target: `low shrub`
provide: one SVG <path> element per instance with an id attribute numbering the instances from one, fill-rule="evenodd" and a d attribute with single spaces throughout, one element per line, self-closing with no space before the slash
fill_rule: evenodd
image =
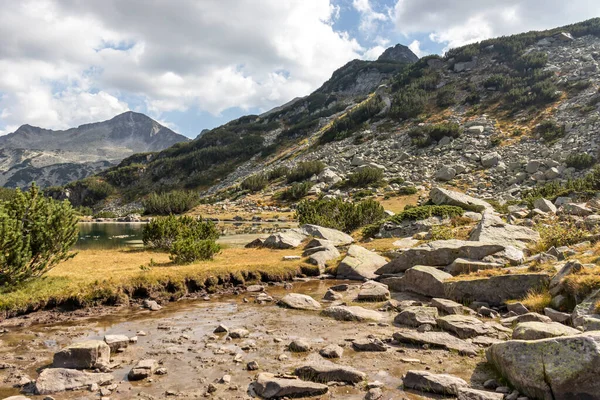
<path id="1" fill-rule="evenodd" d="M 565 135 L 565 129 L 564 125 L 558 125 L 555 121 L 549 120 L 545 120 L 540 123 L 536 129 L 537 134 L 546 142 L 552 142 Z"/>
<path id="2" fill-rule="evenodd" d="M 115 213 L 111 211 L 101 211 L 93 215 L 94 218 L 109 218 L 111 219 L 118 218 L 118 215 Z"/>
<path id="3" fill-rule="evenodd" d="M 448 240 L 456 238 L 453 231 L 450 227 L 442 225 L 436 225 L 436 226 L 431 227 L 429 240 L 433 241 L 440 240 Z"/>
<path id="4" fill-rule="evenodd" d="M 214 255 L 220 251 L 220 246 L 213 240 L 196 240 L 190 237 L 187 237 L 176 240 L 170 250 L 170 259 L 177 264 L 189 264 L 196 261 L 212 259 Z"/>
<path id="5" fill-rule="evenodd" d="M 370 199 L 364 200 L 357 203 L 346 202 L 340 198 L 332 199 L 322 199 L 311 201 L 306 200 L 298 204 L 297 213 L 300 224 L 313 224 L 321 226 L 340 230 L 348 233 L 366 225 L 382 220 L 385 216 L 384 209 L 378 202 Z"/>
<path id="6" fill-rule="evenodd" d="M 417 193 L 418 192 L 416 187 L 412 186 L 404 186 L 406 187 L 401 187 L 397 192 L 398 195 L 403 196 L 412 195 Z"/>
<path id="7" fill-rule="evenodd" d="M 199 195 L 195 192 L 191 191 L 182 191 L 179 190 L 171 192 L 158 194 L 159 193 L 152 193 L 146 198 L 142 202 L 146 214 L 155 215 L 160 215 L 181 214 L 190 210 L 200 203 Z"/>
<path id="8" fill-rule="evenodd" d="M 445 137 L 458 138 L 461 133 L 459 124 L 455 123 L 439 123 L 441 124 L 416 126 L 407 133 L 411 139 L 412 143 L 418 147 L 425 147 L 429 145 L 434 141 L 438 141 Z"/>
<path id="9" fill-rule="evenodd" d="M 407 207 L 401 212 L 390 218 L 390 221 L 397 223 L 407 220 L 423 220 L 435 216 L 443 218 L 451 218 L 464 215 L 464 209 L 456 206 L 440 205 L 422 205 L 424 206 Z"/>
<path id="10" fill-rule="evenodd" d="M 536 229 L 540 234 L 541 240 L 531 247 L 536 253 L 543 252 L 547 250 L 551 247 L 569 246 L 580 242 L 586 239 L 591 234 L 587 229 L 578 228 L 574 223 L 571 222 L 567 223 L 558 223 L 550 225 L 545 225 L 547 224 L 537 226 Z"/>
<path id="11" fill-rule="evenodd" d="M 595 164 L 595 160 L 593 156 L 589 154 L 585 153 L 573 153 L 566 157 L 566 163 L 567 167 L 571 167 L 580 170 L 587 169 Z"/>
<path id="12" fill-rule="evenodd" d="M 214 241 L 219 237 L 219 233 L 216 228 L 213 222 L 190 216 L 175 216 L 171 215 L 166 217 L 155 218 L 143 227 L 142 236 L 144 246 L 150 249 L 170 251 L 178 240 L 187 239 L 198 241 L 209 240 Z"/>
<path id="13" fill-rule="evenodd" d="M 306 180 L 310 178 L 314 175 L 319 175 L 325 168 L 325 163 L 316 160 L 314 161 L 299 162 L 293 169 L 291 169 L 287 175 L 287 182 L 289 183 L 298 182 Z"/>
<path id="14" fill-rule="evenodd" d="M 251 175 L 244 179 L 241 184 L 241 188 L 245 190 L 249 190 L 251 192 L 256 192 L 260 191 L 266 187 L 268 183 L 268 180 L 266 176 L 262 174 L 257 174 L 255 175 Z"/>
<path id="15" fill-rule="evenodd" d="M 267 178 L 269 181 L 273 181 L 277 179 L 281 178 L 285 176 L 289 173 L 289 168 L 285 166 L 280 166 L 271 170 L 266 173 Z"/>
<path id="16" fill-rule="evenodd" d="M 306 196 L 314 184 L 310 182 L 297 182 L 285 190 L 279 193 L 277 197 L 279 200 L 288 201 L 296 201 L 301 199 Z"/>
<path id="17" fill-rule="evenodd" d="M 456 104 L 456 89 L 452 86 L 445 86 L 437 92 L 436 97 L 436 105 L 441 108 L 446 108 L 455 104 Z"/>
<path id="18" fill-rule="evenodd" d="M 365 167 L 349 175 L 348 179 L 347 184 L 352 187 L 365 187 L 378 184 L 383 180 L 383 170 L 378 168 L 370 167 Z"/>

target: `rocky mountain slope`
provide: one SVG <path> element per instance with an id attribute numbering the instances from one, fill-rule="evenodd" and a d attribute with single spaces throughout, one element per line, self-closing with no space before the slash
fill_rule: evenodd
<path id="1" fill-rule="evenodd" d="M 26 125 L 22 126 L 13 133 L 0 137 L 0 185 L 8 187 L 23 187 L 35 180 L 40 186 L 61 185 L 71 181 L 81 179 L 98 172 L 135 153 L 159 151 L 180 142 L 189 141 L 186 137 L 178 134 L 141 113 L 127 112 L 106 121 L 88 124 L 62 131 L 55 131 Z"/>

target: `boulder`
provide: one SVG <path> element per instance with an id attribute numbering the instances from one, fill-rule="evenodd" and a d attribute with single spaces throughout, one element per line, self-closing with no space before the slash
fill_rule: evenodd
<path id="1" fill-rule="evenodd" d="M 600 332 L 596 331 L 573 336 L 566 336 L 532 341 L 512 340 L 490 346 L 486 352 L 487 359 L 501 374 L 508 382 L 522 393 L 532 399 L 552 400 L 557 399 L 584 399 L 595 400 L 600 399 L 600 381 L 597 377 L 600 373 Z"/>
<path id="2" fill-rule="evenodd" d="M 592 330 L 600 330 L 600 314 L 597 307 L 600 301 L 600 288 L 590 294 L 586 299 L 576 306 L 572 314 L 572 318 L 573 326 L 578 327 L 583 327 L 585 331 Z"/>
<path id="3" fill-rule="evenodd" d="M 288 349 L 292 352 L 298 352 L 298 353 L 310 351 L 311 347 L 310 343 L 309 343 L 305 340 L 299 339 L 297 339 L 293 341 L 288 345 Z"/>
<path id="4" fill-rule="evenodd" d="M 443 317 L 437 318 L 436 322 L 441 329 L 452 332 L 457 336 L 462 339 L 489 334 L 493 329 L 475 317 L 463 315 L 448 315 Z"/>
<path id="5" fill-rule="evenodd" d="M 378 312 L 373 310 L 369 310 L 358 306 L 333 306 L 323 310 L 321 313 L 322 315 L 333 318 L 337 320 L 344 321 L 379 321 L 383 318 L 382 314 Z"/>
<path id="6" fill-rule="evenodd" d="M 132 368 L 128 374 L 128 380 L 133 381 L 142 380 L 148 378 L 154 374 L 158 367 L 158 362 L 153 359 L 144 359 L 140 361 Z"/>
<path id="7" fill-rule="evenodd" d="M 330 302 L 338 300 L 340 300 L 344 297 L 340 294 L 330 289 L 328 289 L 326 293 L 324 295 L 322 300 L 325 301 Z"/>
<path id="8" fill-rule="evenodd" d="M 455 177 L 457 173 L 456 169 L 450 166 L 442 166 L 435 174 L 435 179 L 440 180 L 438 181 L 446 182 L 451 180 Z"/>
<path id="9" fill-rule="evenodd" d="M 278 399 L 288 397 L 306 397 L 322 395 L 328 392 L 328 385 L 304 381 L 300 379 L 287 376 L 283 377 L 279 377 L 273 374 L 267 373 L 259 373 L 256 380 L 252 386 L 257 395 L 265 399 Z"/>
<path id="10" fill-rule="evenodd" d="M 446 314 L 451 314 L 462 315 L 464 312 L 464 306 L 461 304 L 448 299 L 440 298 L 433 298 L 431 301 L 431 306 L 436 308 L 440 311 Z"/>
<path id="11" fill-rule="evenodd" d="M 372 281 L 368 281 L 361 285 L 357 298 L 358 301 L 374 301 L 372 302 L 383 301 L 389 299 L 390 293 L 387 285 L 378 282 Z"/>
<path id="12" fill-rule="evenodd" d="M 484 213 L 482 219 L 473 230 L 470 235 L 469 240 L 481 242 L 492 242 L 501 245 L 505 247 L 510 246 L 520 249 L 526 248 L 530 243 L 534 243 L 540 241 L 540 236 L 538 232 L 530 228 L 522 226 L 507 224 L 499 216 L 489 213 Z"/>
<path id="13" fill-rule="evenodd" d="M 387 347 L 382 341 L 378 339 L 373 339 L 368 338 L 364 339 L 358 339 L 352 342 L 352 346 L 355 351 L 364 352 L 383 352 L 387 351 Z"/>
<path id="14" fill-rule="evenodd" d="M 42 370 L 35 383 L 35 393 L 39 395 L 47 395 L 66 391 L 86 389 L 92 385 L 104 386 L 112 383 L 114 379 L 113 375 L 108 373 L 90 373 L 73 369 L 59 368 L 49 368 Z"/>
<path id="15" fill-rule="evenodd" d="M 518 315 L 523 315 L 529 313 L 529 311 L 522 303 L 518 302 L 514 303 L 511 303 L 507 304 L 507 308 L 509 312 L 513 312 Z"/>
<path id="16" fill-rule="evenodd" d="M 431 297 L 445 297 L 443 282 L 447 279 L 452 278 L 450 274 L 433 267 L 419 265 L 408 269 L 402 277 L 392 277 L 383 279 L 382 282 L 388 285 L 394 291 L 407 291 Z"/>
<path id="17" fill-rule="evenodd" d="M 462 387 L 458 389 L 457 396 L 458 400 L 504 400 L 504 394 L 500 393 L 478 390 L 470 388 L 462 388 Z"/>
<path id="18" fill-rule="evenodd" d="M 419 306 L 412 306 L 406 308 L 397 315 L 393 321 L 397 324 L 410 326 L 417 327 L 424 324 L 436 325 L 436 319 L 438 316 L 438 312 L 437 308 L 433 307 Z"/>
<path id="19" fill-rule="evenodd" d="M 548 307 L 544 308 L 544 315 L 548 316 L 553 322 L 558 322 L 564 324 L 569 323 L 571 319 L 571 314 L 558 311 Z"/>
<path id="20" fill-rule="evenodd" d="M 305 310 L 320 310 L 321 306 L 319 302 L 315 300 L 311 297 L 307 295 L 295 293 L 286 294 L 281 300 L 277 303 L 282 306 L 294 309 Z"/>
<path id="21" fill-rule="evenodd" d="M 565 336 L 570 336 L 582 333 L 576 329 L 575 329 L 556 322 L 524 322 L 517 324 L 513 331 L 512 339 L 521 340 L 534 340 Z"/>
<path id="22" fill-rule="evenodd" d="M 567 203 L 563 204 L 561 208 L 563 213 L 570 215 L 582 216 L 584 217 L 593 214 L 593 210 L 587 207 L 586 203 Z"/>
<path id="23" fill-rule="evenodd" d="M 346 279 L 361 280 L 374 279 L 378 276 L 374 272 L 387 263 L 387 260 L 383 257 L 358 245 L 351 245 L 348 250 L 346 257 L 338 264 L 337 275 L 337 279 Z"/>
<path id="24" fill-rule="evenodd" d="M 458 395 L 458 388 L 463 387 L 465 388 L 469 386 L 467 382 L 460 378 L 446 374 L 434 374 L 427 371 L 419 371 L 409 370 L 403 378 L 403 384 L 405 389 L 412 389 L 432 393 L 444 395 Z"/>
<path id="25" fill-rule="evenodd" d="M 444 267 L 450 264 L 458 258 L 462 258 L 480 260 L 487 256 L 504 250 L 505 246 L 494 243 L 467 241 L 453 239 L 451 240 L 442 240 L 430 242 L 424 245 L 408 249 L 402 252 L 395 258 L 375 271 L 376 274 L 392 274 L 405 271 L 412 267 L 417 265 L 436 266 Z"/>
<path id="26" fill-rule="evenodd" d="M 338 345 L 332 344 L 325 347 L 319 351 L 319 353 L 322 357 L 329 358 L 341 358 L 343 354 L 344 349 L 340 346 Z"/>
<path id="27" fill-rule="evenodd" d="M 549 213 L 556 213 L 557 209 L 555 205 L 551 202 L 549 200 L 542 198 L 540 198 L 535 200 L 533 204 L 534 208 L 536 208 L 544 212 Z"/>
<path id="28" fill-rule="evenodd" d="M 499 154 L 497 152 L 493 152 L 482 156 L 481 159 L 481 163 L 484 168 L 490 168 L 496 166 L 499 162 L 501 158 Z"/>
<path id="29" fill-rule="evenodd" d="M 101 366 L 107 366 L 110 362 L 110 347 L 104 341 L 94 340 L 86 341 L 72 344 L 65 348 L 54 354 L 53 363 L 53 368 L 80 369 L 92 369 Z"/>
<path id="30" fill-rule="evenodd" d="M 248 330 L 243 328 L 237 328 L 229 331 L 228 336 L 233 339 L 238 339 L 247 338 L 250 334 Z"/>
<path id="31" fill-rule="evenodd" d="M 459 192 L 437 187 L 430 191 L 430 200 L 437 205 L 448 205 L 457 206 L 470 211 L 481 212 L 487 210 L 493 210 L 493 207 L 488 203 L 484 201 Z"/>
<path id="32" fill-rule="evenodd" d="M 544 315 L 534 312 L 530 312 L 525 314 L 504 318 L 499 322 L 505 326 L 509 326 L 520 323 L 525 322 L 535 322 L 548 323 L 552 322 L 550 318 Z"/>
<path id="33" fill-rule="evenodd" d="M 426 332 L 418 332 L 411 331 L 407 332 L 397 332 L 393 334 L 393 337 L 397 342 L 415 344 L 425 344 L 433 347 L 457 351 L 459 354 L 469 356 L 478 354 L 478 347 L 471 344 L 461 339 L 455 337 L 445 332 L 436 332 L 432 331 Z"/>
<path id="34" fill-rule="evenodd" d="M 300 227 L 300 231 L 305 235 L 315 237 L 315 238 L 327 240 L 331 242 L 336 246 L 342 246 L 350 244 L 354 242 L 354 239 L 349 235 L 341 231 L 329 228 L 322 227 L 317 225 L 305 224 Z"/>
<path id="35" fill-rule="evenodd" d="M 352 384 L 361 382 L 366 378 L 366 374 L 352 367 L 340 365 L 324 360 L 320 362 L 314 362 L 304 366 L 295 369 L 294 374 L 302 379 L 317 382 L 326 383 L 332 381 L 350 383 Z"/>
<path id="36" fill-rule="evenodd" d="M 288 231 L 278 232 L 273 234 L 266 238 L 263 243 L 263 247 L 271 248 L 276 249 L 285 249 L 296 248 L 300 246 L 307 236 L 304 234 L 296 230 L 286 230 Z"/>
<path id="37" fill-rule="evenodd" d="M 531 291 L 538 290 L 548 285 L 550 279 L 548 275 L 544 273 L 533 273 L 531 274 L 523 274 L 501 275 L 483 278 L 465 280 L 449 281 L 444 282 L 444 286 L 447 297 L 458 302 L 465 302 L 478 301 L 498 305 L 512 299 L 523 298 Z"/>
<path id="38" fill-rule="evenodd" d="M 454 276 L 463 274 L 467 274 L 479 271 L 479 270 L 498 269 L 503 267 L 504 265 L 500 263 L 475 260 L 471 260 L 460 258 L 458 258 L 445 268 L 444 270 L 448 273 Z"/>
<path id="39" fill-rule="evenodd" d="M 340 253 L 337 248 L 332 245 L 329 246 L 317 247 L 309 249 L 312 250 L 314 249 L 318 251 L 311 251 L 308 260 L 310 264 L 316 265 L 323 269 L 325 267 L 330 263 L 328 262 L 336 260 L 340 257 Z"/>
<path id="40" fill-rule="evenodd" d="M 105 335 L 104 339 L 105 343 L 109 346 L 111 352 L 113 353 L 120 349 L 124 349 L 128 347 L 129 341 L 129 337 L 125 335 Z"/>

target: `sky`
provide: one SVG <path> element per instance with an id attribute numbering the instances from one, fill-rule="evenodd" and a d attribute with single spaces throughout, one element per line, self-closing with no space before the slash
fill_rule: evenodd
<path id="1" fill-rule="evenodd" d="M 24 123 L 50 129 L 64 129 L 107 119 L 129 110 L 145 113 L 173 130 L 193 138 L 203 130 L 218 126 L 242 115 L 261 113 L 297 97 L 309 94 L 330 77 L 333 71 L 353 59 L 376 59 L 386 48 L 398 43 L 408 46 L 419 56 L 435 53 L 442 54 L 450 48 L 496 36 L 551 28 L 600 16 L 600 0 L 183 0 L 0 0 L 0 38 L 0 135 L 12 132 Z"/>

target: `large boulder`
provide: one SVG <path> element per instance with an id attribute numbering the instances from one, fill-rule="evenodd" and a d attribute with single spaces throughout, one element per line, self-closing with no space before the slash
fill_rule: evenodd
<path id="1" fill-rule="evenodd" d="M 431 301 L 431 306 L 436 308 L 440 311 L 446 314 L 457 314 L 461 315 L 464 313 L 465 307 L 461 304 L 448 299 L 440 298 L 433 298 Z"/>
<path id="2" fill-rule="evenodd" d="M 273 374 L 267 373 L 259 373 L 256 380 L 252 385 L 253 389 L 261 398 L 268 399 L 277 399 L 289 397 L 307 397 L 321 395 L 327 393 L 329 387 L 323 384 L 304 381 L 300 379 L 287 376 L 283 377 L 279 377 Z"/>
<path id="3" fill-rule="evenodd" d="M 533 321 L 531 322 L 524 322 L 517 324 L 513 331 L 512 339 L 521 340 L 536 340 L 556 337 L 565 336 L 570 336 L 582 333 L 576 329 L 567 326 L 560 323 L 554 322 L 547 323 L 541 322 Z"/>
<path id="4" fill-rule="evenodd" d="M 351 245 L 348 250 L 346 257 L 338 264 L 337 275 L 337 279 L 344 279 L 363 280 L 374 279 L 378 276 L 374 272 L 387 263 L 387 260 L 383 257 L 369 250 L 357 245 Z"/>
<path id="5" fill-rule="evenodd" d="M 340 257 L 340 253 L 336 247 L 332 245 L 315 247 L 307 249 L 303 254 L 304 256 L 308 256 L 308 260 L 310 264 L 316 265 L 322 268 L 326 267 L 330 262 L 336 260 Z"/>
<path id="6" fill-rule="evenodd" d="M 600 302 L 600 288 L 590 294 L 586 299 L 576 306 L 572 314 L 572 318 L 573 326 L 578 327 L 582 327 L 586 330 L 600 330 L 600 313 L 597 306 Z"/>
<path id="7" fill-rule="evenodd" d="M 509 383 L 522 393 L 532 399 L 554 400 L 559 399 L 579 399 L 596 400 L 600 399 L 600 381 L 598 377 L 600 373 L 600 332 L 596 331 L 573 336 L 567 336 L 533 341 L 513 340 L 492 345 L 486 351 L 487 358 Z"/>
<path id="8" fill-rule="evenodd" d="M 114 379 L 113 375 L 108 373 L 90 373 L 73 369 L 57 368 L 47 368 L 41 372 L 35 383 L 35 392 L 39 395 L 45 395 L 72 390 L 77 390 L 86 389 L 95 384 L 101 386 L 111 384 Z"/>
<path id="9" fill-rule="evenodd" d="M 53 361 L 53 368 L 80 369 L 91 369 L 102 366 L 107 366 L 110 362 L 110 347 L 104 341 L 96 340 L 90 340 L 72 344 L 54 354 Z"/>
<path id="10" fill-rule="evenodd" d="M 405 332 L 401 331 L 393 334 L 393 338 L 398 342 L 403 343 L 426 345 L 433 347 L 457 351 L 459 354 L 469 356 L 478 354 L 478 347 L 461 339 L 455 337 L 445 332 L 437 332 L 433 331 L 425 332 L 421 332 L 409 331 Z"/>
<path id="11" fill-rule="evenodd" d="M 502 275 L 473 279 L 446 281 L 444 283 L 446 297 L 461 303 L 473 301 L 479 301 L 497 305 L 512 299 L 524 298 L 531 291 L 535 291 L 547 286 L 550 279 L 548 275 L 544 273 L 532 273 L 530 274 L 522 274 Z"/>
<path id="12" fill-rule="evenodd" d="M 437 266 L 444 267 L 450 264 L 458 258 L 462 258 L 476 260 L 480 260 L 485 257 L 504 250 L 505 246 L 495 243 L 467 241 L 453 239 L 451 240 L 442 240 L 430 242 L 424 245 L 405 250 L 392 260 L 375 271 L 376 274 L 392 274 L 405 271 L 416 265 Z"/>
<path id="13" fill-rule="evenodd" d="M 300 230 L 303 234 L 317 238 L 327 240 L 331 242 L 336 246 L 341 246 L 350 244 L 354 242 L 354 239 L 349 235 L 341 231 L 329 228 L 322 227 L 317 225 L 305 224 L 300 227 Z"/>
<path id="14" fill-rule="evenodd" d="M 499 216 L 489 213 L 484 213 L 482 219 L 470 234 L 469 240 L 483 242 L 491 242 L 503 245 L 504 247 L 511 246 L 521 249 L 527 248 L 528 244 L 537 242 L 541 239 L 538 232 L 530 228 L 522 226 L 507 224 Z"/>
<path id="15" fill-rule="evenodd" d="M 457 206 L 470 211 L 481 212 L 487 210 L 493 210 L 493 207 L 488 203 L 484 201 L 467 195 L 462 193 L 437 187 L 430 191 L 430 198 L 432 202 L 438 205 L 448 205 Z"/>
<path id="16" fill-rule="evenodd" d="M 120 349 L 124 349 L 128 347 L 129 341 L 129 337 L 125 335 L 105 335 L 104 339 L 105 343 L 109 346 L 111 352 L 114 353 Z"/>
<path id="17" fill-rule="evenodd" d="M 373 310 L 369 310 L 362 307 L 356 306 L 334 306 L 324 309 L 321 313 L 322 315 L 333 318 L 337 320 L 344 321 L 379 321 L 383 318 L 382 314 L 378 312 Z"/>
<path id="18" fill-rule="evenodd" d="M 394 277 L 386 278 L 382 280 L 391 290 L 398 291 L 407 291 L 431 297 L 444 297 L 445 295 L 443 282 L 447 279 L 452 278 L 452 275 L 433 267 L 419 265 L 408 269 L 402 277 Z"/>
<path id="19" fill-rule="evenodd" d="M 265 239 L 262 245 L 264 247 L 276 249 L 286 249 L 295 248 L 299 247 L 302 243 L 307 237 L 306 235 L 296 230 L 288 230 L 286 231 L 278 232 L 271 235 Z"/>
<path id="20" fill-rule="evenodd" d="M 358 301 L 384 301 L 390 298 L 390 294 L 388 286 L 382 283 L 374 281 L 368 281 L 361 285 L 357 298 Z"/>
<path id="21" fill-rule="evenodd" d="M 352 384 L 361 382 L 366 378 L 366 374 L 352 367 L 340 365 L 327 361 L 323 360 L 319 362 L 314 362 L 304 366 L 296 368 L 294 374 L 305 380 L 316 382 L 325 383 L 333 381 L 340 382 L 352 383 Z"/>
<path id="22" fill-rule="evenodd" d="M 286 294 L 281 300 L 277 303 L 282 306 L 294 309 L 305 310 L 320 310 L 321 306 L 319 302 L 315 300 L 311 297 L 307 295 L 295 293 Z"/>
<path id="23" fill-rule="evenodd" d="M 443 395 L 458 395 L 458 389 L 462 387 L 465 388 L 469 386 L 467 382 L 460 378 L 446 374 L 434 374 L 427 371 L 420 371 L 408 370 L 403 380 L 404 389 L 411 389 Z"/>
<path id="24" fill-rule="evenodd" d="M 411 306 L 406 308 L 402 311 L 395 317 L 394 322 L 398 324 L 416 327 L 425 324 L 436 325 L 436 319 L 438 316 L 438 312 L 437 308 L 433 307 L 419 306 Z"/>

